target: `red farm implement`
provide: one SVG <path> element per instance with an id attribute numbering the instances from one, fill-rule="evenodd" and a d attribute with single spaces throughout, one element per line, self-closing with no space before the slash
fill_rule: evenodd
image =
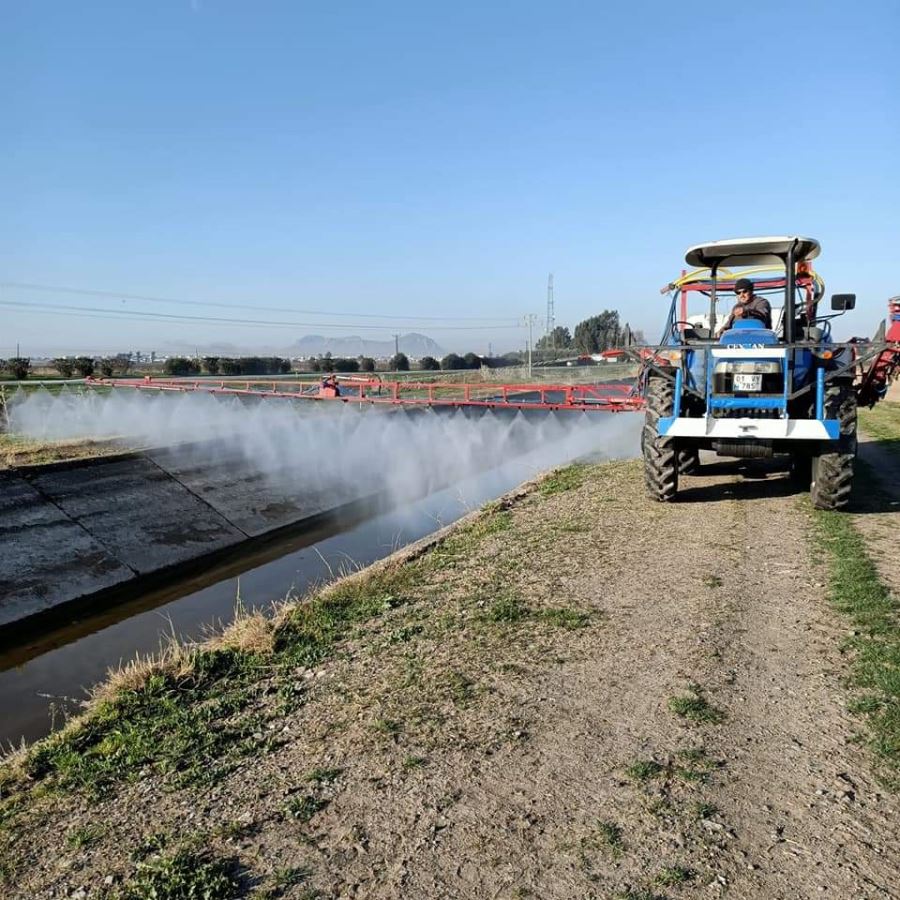
<path id="1" fill-rule="evenodd" d="M 875 345 L 888 344 L 878 355 L 867 370 L 863 370 L 857 391 L 859 404 L 870 407 L 884 397 L 888 386 L 900 366 L 900 295 L 888 300 L 888 318 L 881 325 L 873 341 Z"/>
<path id="2" fill-rule="evenodd" d="M 506 384 L 386 381 L 348 376 L 343 378 L 332 376 L 320 381 L 289 380 L 157 378 L 148 376 L 142 379 L 87 379 L 87 385 L 100 388 L 124 388 L 147 392 L 192 392 L 265 398 L 275 398 L 403 407 L 460 408 L 596 412 L 636 411 L 643 408 L 643 400 L 636 393 L 632 384 L 558 384 L 536 383 Z"/>

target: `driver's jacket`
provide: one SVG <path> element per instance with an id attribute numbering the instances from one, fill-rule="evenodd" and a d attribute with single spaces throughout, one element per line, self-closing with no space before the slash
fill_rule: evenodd
<path id="1" fill-rule="evenodd" d="M 772 327 L 771 306 L 768 300 L 763 297 L 753 294 L 748 302 L 744 304 L 738 304 L 742 307 L 744 318 L 748 317 L 757 319 L 762 322 L 764 327 L 769 329 Z M 732 327 L 735 317 L 733 311 L 727 319 L 722 330 L 726 330 Z"/>

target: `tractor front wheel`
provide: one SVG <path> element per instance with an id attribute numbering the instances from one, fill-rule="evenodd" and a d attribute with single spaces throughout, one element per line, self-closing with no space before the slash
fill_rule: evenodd
<path id="1" fill-rule="evenodd" d="M 815 508 L 826 510 L 838 510 L 847 506 L 850 498 L 857 446 L 857 400 L 851 384 L 834 384 L 826 387 L 825 402 L 825 418 L 838 420 L 840 424 L 840 436 L 838 440 L 827 442 L 812 460 L 811 500 Z"/>
<path id="2" fill-rule="evenodd" d="M 671 416 L 674 410 L 674 380 L 660 377 L 651 377 L 647 385 L 645 422 L 642 433 L 642 445 L 646 488 L 651 498 L 660 502 L 671 502 L 675 497 L 677 492 L 679 468 L 678 452 L 672 439 L 658 436 L 658 422 L 660 418 Z"/>

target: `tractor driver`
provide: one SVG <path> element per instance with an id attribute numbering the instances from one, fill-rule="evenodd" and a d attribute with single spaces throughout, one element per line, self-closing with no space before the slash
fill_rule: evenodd
<path id="1" fill-rule="evenodd" d="M 740 278 L 735 283 L 734 291 L 737 298 L 737 303 L 724 324 L 722 330 L 729 330 L 737 318 L 755 318 L 762 322 L 763 326 L 770 330 L 772 326 L 771 307 L 769 302 L 763 297 L 755 294 L 753 282 L 747 278 Z"/>

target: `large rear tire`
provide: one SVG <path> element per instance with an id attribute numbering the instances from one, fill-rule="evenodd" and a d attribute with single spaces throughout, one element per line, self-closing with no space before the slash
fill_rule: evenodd
<path id="1" fill-rule="evenodd" d="M 678 470 L 680 475 L 692 475 L 697 473 L 700 468 L 699 449 L 696 447 L 684 448 L 678 451 Z"/>
<path id="2" fill-rule="evenodd" d="M 817 509 L 838 510 L 846 507 L 850 499 L 857 446 L 857 400 L 851 384 L 833 384 L 826 387 L 825 400 L 825 418 L 836 418 L 840 423 L 840 438 L 836 441 L 830 441 L 822 445 L 821 451 L 812 459 L 811 483 L 810 492 L 813 505 Z"/>
<path id="3" fill-rule="evenodd" d="M 659 418 L 671 416 L 674 410 L 674 381 L 663 377 L 650 377 L 646 392 L 646 405 L 645 422 L 642 432 L 642 446 L 646 487 L 650 497 L 660 502 L 671 502 L 677 494 L 678 478 L 678 453 L 672 439 L 659 436 L 657 429 Z"/>

